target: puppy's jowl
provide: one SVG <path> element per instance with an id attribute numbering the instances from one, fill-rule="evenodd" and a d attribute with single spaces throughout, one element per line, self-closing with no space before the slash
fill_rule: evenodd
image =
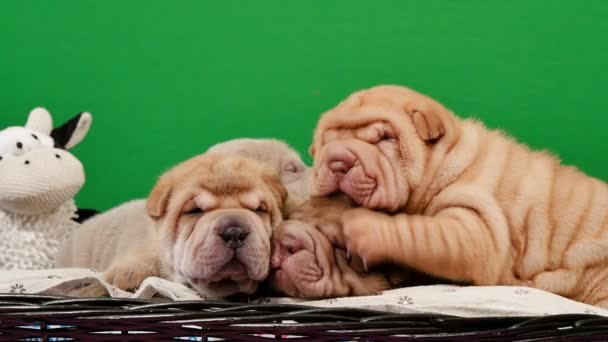
<path id="1" fill-rule="evenodd" d="M 561 165 L 558 159 L 548 153 L 533 151 L 498 131 L 489 130 L 476 120 L 459 118 L 437 101 L 409 89 L 396 86 L 380 86 L 355 93 L 322 116 L 315 131 L 311 152 L 314 156 L 313 195 L 323 196 L 336 192 L 345 193 L 361 207 L 347 211 L 342 218 L 346 245 L 351 252 L 359 254 L 369 266 L 387 262 L 410 267 L 439 277 L 481 285 L 529 285 L 584 302 L 608 308 L 608 187 L 604 182 L 586 175 L 575 168 Z"/>

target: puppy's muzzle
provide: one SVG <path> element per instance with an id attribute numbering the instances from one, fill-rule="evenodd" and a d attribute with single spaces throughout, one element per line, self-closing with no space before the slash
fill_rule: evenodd
<path id="1" fill-rule="evenodd" d="M 237 249 L 243 247 L 251 230 L 250 224 L 243 218 L 235 216 L 227 216 L 216 224 L 215 231 L 227 246 L 232 249 Z"/>

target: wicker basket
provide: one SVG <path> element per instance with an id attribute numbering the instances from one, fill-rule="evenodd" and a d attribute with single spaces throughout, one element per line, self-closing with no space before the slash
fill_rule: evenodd
<path id="1" fill-rule="evenodd" d="M 109 298 L 83 299 L 51 296 L 6 294 L 0 296 L 0 341 L 61 341 L 66 340 L 89 341 L 132 341 L 175 340 L 208 341 L 219 340 L 264 341 L 276 339 L 315 341 L 371 340 L 376 341 L 414 340 L 478 341 L 482 340 L 525 341 L 566 339 L 608 341 L 608 317 L 589 315 L 561 315 L 537 317 L 465 318 L 432 314 L 394 314 L 383 312 L 347 308 L 331 309 L 294 305 L 279 305 L 265 304 L 245 305 L 241 303 L 214 301 L 198 301 L 172 302 L 157 300 L 140 300 Z"/>

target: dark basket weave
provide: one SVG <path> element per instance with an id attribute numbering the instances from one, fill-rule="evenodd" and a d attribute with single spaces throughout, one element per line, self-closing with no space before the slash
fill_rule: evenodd
<path id="1" fill-rule="evenodd" d="M 266 341 L 276 339 L 319 341 L 369 340 L 376 341 L 415 340 L 477 341 L 488 340 L 518 341 L 557 340 L 608 341 L 608 318 L 594 315 L 561 315 L 536 317 L 465 318 L 433 314 L 393 314 L 384 312 L 345 308 L 317 308 L 298 305 L 250 304 L 216 301 L 195 301 L 177 302 L 107 298 L 95 299 L 82 299 L 52 296 L 7 294 L 0 296 L 0 341 L 50 341 L 63 340 L 94 341 L 130 341 L 179 340 L 211 341 L 215 338 L 242 341 Z"/>

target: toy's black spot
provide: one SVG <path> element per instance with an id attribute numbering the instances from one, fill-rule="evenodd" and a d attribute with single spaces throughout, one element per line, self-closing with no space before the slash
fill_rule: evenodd
<path id="1" fill-rule="evenodd" d="M 4 159 L 2 158 L 4 157 L 0 156 L 0 160 Z"/>
<path id="2" fill-rule="evenodd" d="M 29 165 L 30 163 L 29 159 L 28 161 L 27 159 L 25 162 L 26 165 Z"/>
<path id="3" fill-rule="evenodd" d="M 20 142 L 17 142 L 16 144 L 17 148 L 21 149 L 23 146 L 24 145 Z"/>
<path id="4" fill-rule="evenodd" d="M 59 159 L 62 157 L 58 154 L 55 154 L 55 156 L 58 160 Z"/>
<path id="5" fill-rule="evenodd" d="M 40 139 L 36 136 L 38 135 L 36 135 L 32 133 L 33 134 L 31 134 L 34 139 L 38 140 Z"/>

